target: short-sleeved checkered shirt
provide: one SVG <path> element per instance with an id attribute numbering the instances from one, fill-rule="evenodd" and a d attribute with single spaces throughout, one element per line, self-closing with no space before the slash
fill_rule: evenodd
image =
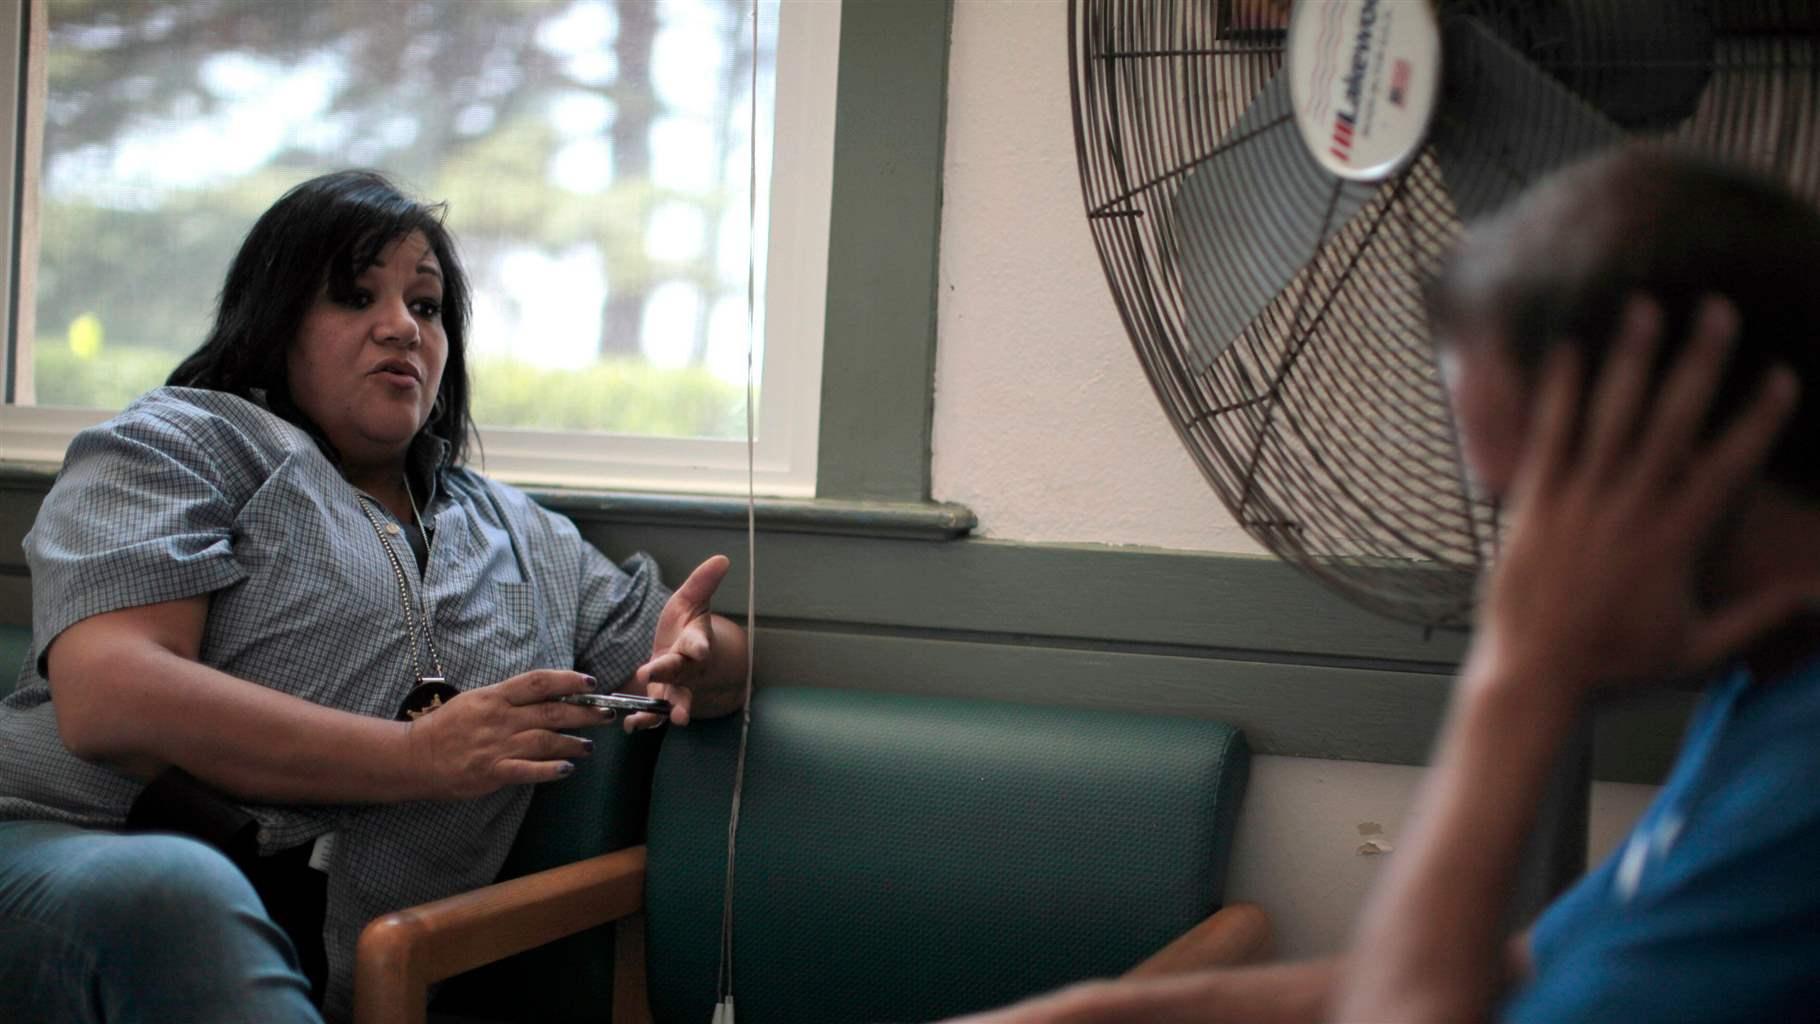
<path id="1" fill-rule="evenodd" d="M 212 594 L 199 660 L 240 678 L 354 713 L 393 718 L 416 678 L 395 569 L 363 504 L 386 526 L 397 521 L 351 486 L 306 433 L 253 403 L 218 392 L 165 387 L 140 398 L 117 417 L 78 435 L 25 543 L 33 584 L 33 655 L 17 692 L 0 704 L 0 819 L 49 819 L 100 827 L 120 825 L 141 783 L 70 755 L 59 738 L 42 659 L 51 641 L 79 620 L 116 609 Z M 390 535 L 413 600 L 427 610 L 437 654 L 451 684 L 463 690 L 495 683 L 532 668 L 576 668 L 614 688 L 627 680 L 651 650 L 658 615 L 668 595 L 651 560 L 641 555 L 618 567 L 581 538 L 574 526 L 512 489 L 464 469 L 435 470 L 446 448 L 426 436 L 411 451 L 418 478 L 437 481 L 421 515 L 432 528 L 428 567 L 421 572 L 401 533 Z M 330 962 L 329 1016 L 345 1016 L 351 991 L 352 955 L 359 930 L 375 915 L 492 882 L 531 798 L 530 786 L 514 786 L 477 800 L 336 807 L 247 806 L 260 823 L 262 851 L 289 848 L 331 831 L 338 833 L 330 876 L 325 943 Z M 419 639 L 417 663 L 432 673 L 431 651 Z"/>

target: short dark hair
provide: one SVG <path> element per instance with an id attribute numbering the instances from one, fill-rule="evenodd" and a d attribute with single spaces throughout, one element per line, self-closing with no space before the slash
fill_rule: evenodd
<path id="1" fill-rule="evenodd" d="M 1788 366 L 1802 382 L 1802 399 L 1766 464 L 1766 477 L 1810 498 L 1820 498 L 1820 465 L 1810 446 L 1820 435 L 1820 212 L 1780 185 L 1743 169 L 1667 149 L 1632 145 L 1610 151 L 1556 173 L 1489 220 L 1474 225 L 1427 290 L 1429 318 L 1438 338 L 1496 337 L 1506 346 L 1519 371 L 1532 381 L 1547 349 L 1565 340 L 1583 348 L 1589 372 L 1596 374 L 1629 296 L 1643 292 L 1655 300 L 1665 313 L 1657 379 L 1684 342 L 1701 299 L 1714 293 L 1731 300 L 1742 318 L 1735 353 L 1718 387 L 1709 431 L 1749 403 L 1766 371 L 1777 364 Z"/>
<path id="2" fill-rule="evenodd" d="M 290 189 L 254 223 L 232 261 L 218 299 L 213 326 L 205 342 L 173 371 L 166 384 L 222 391 L 252 400 L 261 391 L 267 409 L 308 431 L 332 458 L 340 458 L 318 426 L 295 404 L 288 381 L 287 355 L 307 310 L 324 288 L 332 298 L 352 295 L 356 280 L 391 242 L 420 231 L 428 241 L 442 270 L 441 322 L 449 347 L 437 403 L 423 429 L 449 442 L 448 466 L 463 462 L 471 430 L 469 382 L 465 358 L 465 333 L 470 311 L 469 287 L 452 237 L 442 222 L 447 204 L 429 204 L 411 198 L 381 173 L 367 170 L 345 170 L 312 178 Z"/>

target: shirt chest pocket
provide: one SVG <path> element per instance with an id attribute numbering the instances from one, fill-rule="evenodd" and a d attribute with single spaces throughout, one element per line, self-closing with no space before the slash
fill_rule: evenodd
<path id="1" fill-rule="evenodd" d="M 438 615 L 440 631 L 448 636 L 443 655 L 448 670 L 462 690 L 495 683 L 536 668 L 567 668 L 571 659 L 559 657 L 550 642 L 534 583 L 522 581 L 501 581 L 482 578 L 475 581 L 461 602 L 445 602 Z"/>
<path id="2" fill-rule="evenodd" d="M 253 624 L 246 631 L 256 635 L 289 633 L 304 622 L 339 645 L 383 631 L 388 639 L 404 629 L 398 574 L 353 495 L 336 500 L 345 486 L 327 478 L 304 457 L 287 459 L 243 506 L 236 517 L 233 542 L 236 561 L 248 572 L 246 582 L 217 596 L 218 612 L 230 611 Z"/>
<path id="3" fill-rule="evenodd" d="M 431 587 L 438 641 L 450 680 L 463 690 L 493 684 L 532 669 L 568 667 L 573 658 L 555 644 L 548 598 L 521 568 L 516 541 L 510 532 L 480 515 L 473 507 L 464 505 L 459 509 L 447 509 L 436 517 L 438 526 L 431 568 Z"/>

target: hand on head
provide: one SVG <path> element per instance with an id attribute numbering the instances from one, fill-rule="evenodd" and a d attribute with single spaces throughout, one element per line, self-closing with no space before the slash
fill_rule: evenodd
<path id="1" fill-rule="evenodd" d="M 1649 383 L 1663 318 L 1653 302 L 1632 300 L 1603 370 L 1584 404 L 1581 357 L 1576 347 L 1559 343 L 1547 356 L 1530 429 L 1508 496 L 1512 513 L 1497 566 L 1488 578 L 1473 655 L 1526 678 L 1525 685 L 1575 701 L 1600 684 L 1681 677 L 1735 653 L 1820 595 L 1820 580 L 1804 580 L 1732 595 L 1722 608 L 1702 607 L 1696 573 L 1728 507 L 1757 473 L 1796 403 L 1797 380 L 1785 367 L 1767 373 L 1756 396 L 1711 440 L 1701 440 L 1716 385 L 1732 351 L 1739 318 L 1729 303 L 1711 298 L 1701 311 L 1689 342 L 1652 396 Z"/>

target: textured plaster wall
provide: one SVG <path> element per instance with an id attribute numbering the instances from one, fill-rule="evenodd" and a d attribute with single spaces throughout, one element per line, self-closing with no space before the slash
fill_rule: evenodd
<path id="1" fill-rule="evenodd" d="M 1343 949 L 1371 881 L 1402 840 L 1402 828 L 1422 770 L 1415 767 L 1256 755 L 1229 868 L 1227 899 L 1259 903 L 1272 915 L 1278 954 L 1296 959 Z M 1592 788 L 1588 864 L 1596 864 L 1615 848 L 1657 790 L 1651 786 L 1599 782 Z M 1368 840 L 1389 848 L 1387 853 L 1362 853 Z"/>
<path id="2" fill-rule="evenodd" d="M 1059 0 L 955 0 L 950 62 L 932 472 L 935 497 L 971 506 L 985 536 L 1026 541 L 1112 544 L 1261 554 L 1261 549 L 1235 526 L 1181 447 L 1151 394 L 1109 294 L 1082 211 L 1068 96 L 1065 5 Z M 1361 855 L 1361 825 L 1376 825 L 1393 852 L 1420 771 L 1410 767 L 1258 756 L 1231 863 L 1229 898 L 1261 902 L 1274 917 L 1280 954 L 1294 957 L 1341 948 L 1367 889 L 1387 855 Z M 1601 784 L 1593 795 L 1592 847 L 1599 852 L 1613 845 L 1653 790 Z"/>
<path id="3" fill-rule="evenodd" d="M 1159 408 L 1128 341 L 1086 225 L 1075 157 L 1066 65 L 1066 6 L 1058 0 L 957 0 L 953 18 L 943 203 L 932 478 L 936 498 L 966 504 L 976 512 L 985 536 L 1034 541 L 1108 543 L 1236 552 L 1262 552 L 1232 521 L 1186 454 Z"/>

